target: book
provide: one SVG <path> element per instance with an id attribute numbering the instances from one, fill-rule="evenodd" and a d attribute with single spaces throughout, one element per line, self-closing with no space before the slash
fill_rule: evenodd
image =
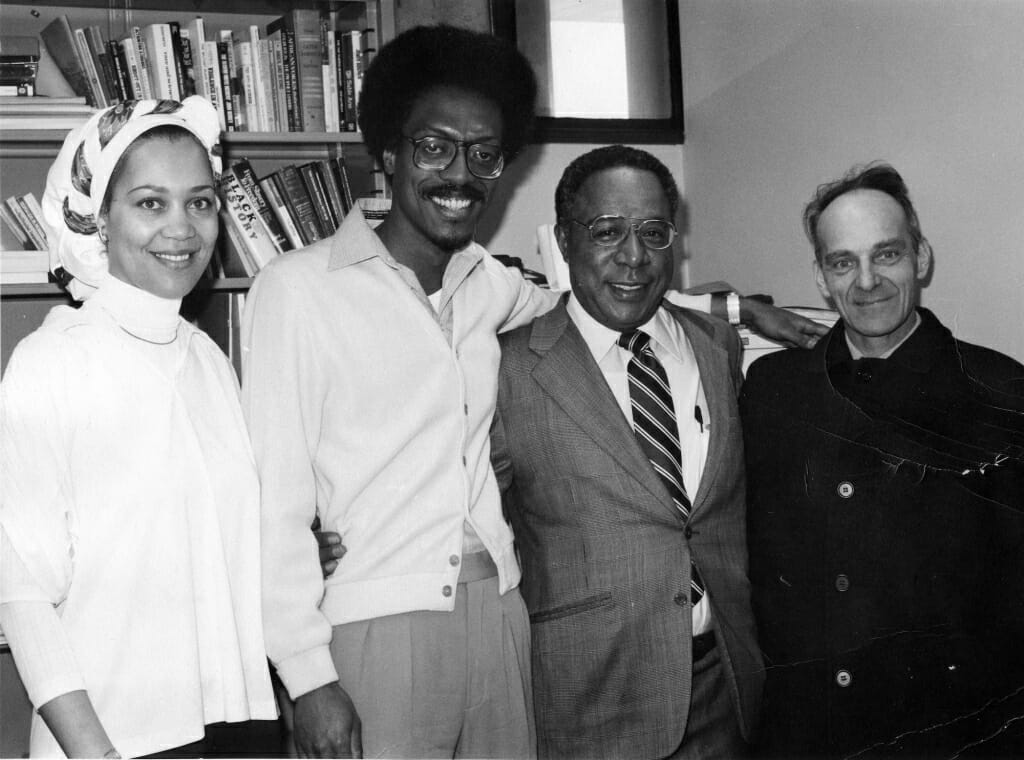
<path id="1" fill-rule="evenodd" d="M 133 99 L 144 99 L 144 91 L 141 80 L 141 72 L 139 60 L 134 38 L 130 36 L 120 40 L 120 49 L 124 59 L 124 63 L 129 81 Z"/>
<path id="2" fill-rule="evenodd" d="M 123 101 L 135 99 L 133 86 L 129 75 L 126 56 L 120 41 L 110 39 L 107 43 L 107 50 L 114 67 L 119 100 Z"/>
<path id="3" fill-rule="evenodd" d="M 84 29 L 88 47 L 99 77 L 99 81 L 108 105 L 113 105 L 121 100 L 112 63 L 98 25 L 92 25 Z"/>
<path id="4" fill-rule="evenodd" d="M 250 42 L 239 40 L 234 43 L 234 56 L 237 66 L 236 77 L 240 87 L 242 110 L 244 114 L 245 129 L 249 131 L 261 131 L 261 126 L 256 101 L 255 85 L 252 56 L 252 46 Z"/>
<path id="5" fill-rule="evenodd" d="M 339 226 L 347 211 L 341 188 L 331 160 L 320 160 L 315 163 L 318 174 L 322 181 L 335 222 L 335 228 Z"/>
<path id="6" fill-rule="evenodd" d="M 206 41 L 205 21 L 202 16 L 197 16 L 188 23 L 186 28 L 182 30 L 183 39 L 187 36 L 191 61 L 191 75 L 195 93 L 213 101 L 207 88 L 209 83 L 207 78 L 206 65 L 204 58 L 206 49 L 205 45 Z"/>
<path id="7" fill-rule="evenodd" d="M 258 25 L 251 25 L 249 29 L 252 52 L 253 73 L 256 107 L 261 131 L 277 131 L 276 118 L 276 112 L 274 106 L 274 95 L 269 56 L 270 52 L 267 40 L 260 38 Z"/>
<path id="8" fill-rule="evenodd" d="M 201 44 L 202 51 L 203 81 L 204 96 L 210 101 L 217 111 L 221 130 L 226 132 L 226 119 L 220 63 L 218 51 L 218 43 L 213 41 L 206 41 Z"/>
<path id="9" fill-rule="evenodd" d="M 21 223 L 6 204 L 0 204 L 0 218 L 7 227 L 16 240 L 20 247 L 24 250 L 38 250 L 30 237 L 25 230 Z"/>
<path id="10" fill-rule="evenodd" d="M 271 86 L 273 93 L 273 103 L 275 111 L 275 131 L 287 132 L 290 128 L 287 107 L 286 72 L 281 39 L 279 37 L 267 40 L 270 62 Z"/>
<path id="11" fill-rule="evenodd" d="M 181 100 L 178 83 L 178 76 L 172 41 L 170 23 L 154 23 L 143 28 L 142 34 L 149 64 L 149 75 L 153 98 L 160 99 Z"/>
<path id="12" fill-rule="evenodd" d="M 105 96 L 104 91 L 99 79 L 99 74 L 90 51 L 85 30 L 80 28 L 74 30 L 74 37 L 79 56 L 82 61 L 92 95 L 91 102 L 98 108 L 105 108 L 110 105 Z"/>
<path id="13" fill-rule="evenodd" d="M 361 211 L 367 223 L 371 228 L 375 228 L 386 218 L 391 206 L 391 198 L 376 198 L 362 197 L 357 200 L 357 204 Z"/>
<path id="14" fill-rule="evenodd" d="M 302 180 L 297 168 L 293 165 L 286 165 L 273 175 L 282 178 L 278 188 L 282 195 L 302 236 L 305 246 L 322 238 L 322 233 L 320 229 L 316 212 L 313 207 L 313 202 Z"/>
<path id="15" fill-rule="evenodd" d="M 355 90 L 355 79 L 357 72 L 361 67 L 361 58 L 362 54 L 359 31 L 352 31 L 344 34 L 342 40 L 342 55 L 344 67 L 344 80 L 343 84 L 344 106 L 346 121 L 342 128 L 346 131 L 357 131 L 357 102 Z"/>
<path id="16" fill-rule="evenodd" d="M 238 74 L 238 63 L 236 55 L 234 34 L 232 30 L 221 30 L 219 34 L 219 41 L 225 44 L 224 51 L 227 57 L 228 84 L 224 89 L 224 95 L 226 99 L 230 99 L 232 106 L 231 112 L 233 116 L 234 126 L 234 131 L 245 131 L 249 129 L 244 106 L 244 95 L 242 89 L 242 83 Z"/>
<path id="17" fill-rule="evenodd" d="M 314 163 L 306 163 L 297 167 L 300 176 L 312 201 L 312 206 L 316 216 L 321 238 L 327 237 L 335 231 L 334 219 L 328 206 L 327 197 L 321 181 L 316 171 Z"/>
<path id="18" fill-rule="evenodd" d="M 34 194 L 30 192 L 18 197 L 20 202 L 35 226 L 39 236 L 43 244 L 39 250 L 46 250 L 48 246 L 47 234 L 43 222 L 44 216 L 40 205 Z"/>
<path id="19" fill-rule="evenodd" d="M 293 247 L 271 207 L 248 160 L 244 158 L 234 162 L 229 169 L 236 177 L 243 190 L 249 198 L 253 206 L 262 218 L 267 228 L 274 240 L 279 252 L 283 252 L 289 250 Z"/>
<path id="20" fill-rule="evenodd" d="M 355 202 L 343 155 L 331 159 L 331 163 L 340 189 L 345 211 L 346 215 L 354 206 Z"/>
<path id="21" fill-rule="evenodd" d="M 152 85 L 151 65 L 148 48 L 146 47 L 143 33 L 140 27 L 136 26 L 131 28 L 131 36 L 134 41 L 134 46 L 139 62 L 139 70 L 141 90 L 145 99 L 151 99 L 154 97 Z"/>
<path id="22" fill-rule="evenodd" d="M 229 53 L 230 43 L 220 38 L 216 43 L 218 64 L 219 68 L 220 90 L 226 131 L 238 131 L 238 122 L 235 112 L 235 100 L 232 96 L 232 79 L 230 71 L 230 58 Z"/>
<path id="23" fill-rule="evenodd" d="M 42 281 L 46 282 L 46 277 L 49 271 L 49 255 L 47 251 L 31 250 L 6 250 L 0 252 L 0 269 L 5 276 L 14 273 L 22 274 L 29 273 L 41 273 L 43 277 Z"/>
<path id="24" fill-rule="evenodd" d="M 217 250 L 217 259 L 219 266 L 219 276 L 226 277 L 254 277 L 259 270 L 252 258 L 240 233 L 234 225 L 226 211 L 223 207 L 219 213 L 221 220 L 221 235 Z"/>
<path id="25" fill-rule="evenodd" d="M 266 31 L 269 35 L 278 29 L 292 32 L 294 42 L 293 60 L 296 67 L 298 102 L 302 131 L 317 132 L 325 131 L 325 108 L 321 59 L 320 26 L 319 14 L 318 10 L 294 9 L 284 16 L 268 24 Z"/>
<path id="26" fill-rule="evenodd" d="M 325 130 L 331 132 L 340 131 L 340 108 L 338 96 L 339 80 L 339 73 L 338 60 L 336 53 L 336 31 L 328 26 L 330 22 L 329 16 L 321 13 L 321 59 L 322 81 L 325 109 Z"/>
<path id="27" fill-rule="evenodd" d="M 33 248 L 40 251 L 47 250 L 45 235 L 42 231 L 41 226 L 37 225 L 30 217 L 25 204 L 21 201 L 17 195 L 12 195 L 5 200 L 6 205 L 28 236 Z"/>
<path id="28" fill-rule="evenodd" d="M 171 45 L 179 96 L 178 100 L 182 100 L 189 95 L 195 94 L 194 83 L 188 80 L 188 69 L 191 65 L 191 57 L 190 48 L 187 52 L 181 33 L 181 26 L 177 21 L 168 22 L 171 39 Z"/>
<path id="29" fill-rule="evenodd" d="M 221 213 L 225 223 L 229 226 L 229 233 L 233 228 L 244 249 L 239 253 L 247 254 L 255 265 L 256 270 L 263 267 L 279 253 L 277 246 L 262 218 L 234 173 L 230 171 L 223 173 L 218 183 L 222 201 Z"/>
<path id="30" fill-rule="evenodd" d="M 89 98 L 92 105 L 97 106 L 91 99 L 92 93 L 87 78 L 87 74 L 79 54 L 74 34 L 66 15 L 53 19 L 42 31 L 40 35 L 49 53 L 71 88 L 77 95 Z"/>
<path id="31" fill-rule="evenodd" d="M 272 176 L 261 178 L 258 184 L 263 191 L 267 204 L 277 219 L 292 249 L 302 248 L 304 244 L 302 236 L 288 207 L 278 188 L 277 184 Z"/>

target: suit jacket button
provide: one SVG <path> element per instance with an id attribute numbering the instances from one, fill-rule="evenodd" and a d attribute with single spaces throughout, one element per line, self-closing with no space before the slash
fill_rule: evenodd
<path id="1" fill-rule="evenodd" d="M 452 587 L 449 585 L 445 585 L 442 589 L 442 595 L 445 597 L 451 597 L 452 593 Z"/>
<path id="2" fill-rule="evenodd" d="M 838 574 L 835 580 L 835 586 L 836 590 L 840 592 L 844 592 L 848 590 L 850 586 L 850 582 L 848 576 L 844 574 Z"/>
<path id="3" fill-rule="evenodd" d="M 684 530 L 684 534 L 686 539 L 690 539 L 692 537 L 693 533 L 692 528 L 688 525 L 687 525 Z"/>
<path id="4" fill-rule="evenodd" d="M 850 686 L 852 682 L 852 675 L 848 670 L 842 669 L 835 673 L 835 681 L 839 686 L 844 688 Z"/>
<path id="5" fill-rule="evenodd" d="M 688 604 L 689 600 L 689 595 L 683 592 L 679 592 L 674 597 L 674 602 L 680 606 L 684 607 Z"/>
<path id="6" fill-rule="evenodd" d="M 837 488 L 837 492 L 840 497 L 846 499 L 851 497 L 854 493 L 854 488 L 853 484 L 847 481 L 842 481 Z"/>

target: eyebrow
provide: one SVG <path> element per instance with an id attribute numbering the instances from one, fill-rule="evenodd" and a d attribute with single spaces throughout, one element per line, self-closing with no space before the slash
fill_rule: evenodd
<path id="1" fill-rule="evenodd" d="M 871 251 L 875 252 L 886 248 L 897 247 L 902 249 L 906 249 L 906 241 L 899 237 L 882 240 L 872 246 Z M 832 260 L 840 257 L 854 255 L 849 249 L 841 249 L 827 252 L 823 256 L 823 260 Z"/>
<path id="2" fill-rule="evenodd" d="M 135 193 L 141 191 L 158 192 L 167 193 L 171 190 L 163 186 L 145 184 L 128 189 L 127 193 Z M 212 184 L 197 185 L 187 189 L 187 192 L 199 192 L 208 190 L 212 191 L 216 190 Z"/>

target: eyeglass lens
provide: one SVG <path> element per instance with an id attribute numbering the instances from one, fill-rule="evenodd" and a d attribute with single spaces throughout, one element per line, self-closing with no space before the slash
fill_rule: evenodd
<path id="1" fill-rule="evenodd" d="M 598 244 L 610 246 L 617 245 L 623 242 L 630 233 L 631 229 L 635 229 L 639 240 L 648 248 L 656 250 L 667 248 L 673 241 L 675 233 L 671 223 L 661 220 L 643 220 L 638 223 L 623 217 L 599 217 L 589 226 L 592 239 Z"/>
<path id="2" fill-rule="evenodd" d="M 471 173 L 480 178 L 494 178 L 500 174 L 504 165 L 503 154 L 498 146 L 479 143 L 469 144 L 440 137 L 430 136 L 413 141 L 415 148 L 413 156 L 414 162 L 421 168 L 432 170 L 444 170 L 454 161 L 460 146 L 465 146 L 467 165 Z"/>

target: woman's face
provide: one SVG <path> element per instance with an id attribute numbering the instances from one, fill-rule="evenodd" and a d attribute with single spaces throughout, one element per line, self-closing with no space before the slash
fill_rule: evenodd
<path id="1" fill-rule="evenodd" d="M 171 139 L 142 137 L 143 142 L 132 147 L 110 189 L 108 211 L 97 223 L 101 236 L 106 237 L 110 273 L 124 282 L 163 298 L 180 298 L 190 292 L 206 269 L 218 236 L 218 204 L 211 167 L 202 147 L 192 138 Z"/>

